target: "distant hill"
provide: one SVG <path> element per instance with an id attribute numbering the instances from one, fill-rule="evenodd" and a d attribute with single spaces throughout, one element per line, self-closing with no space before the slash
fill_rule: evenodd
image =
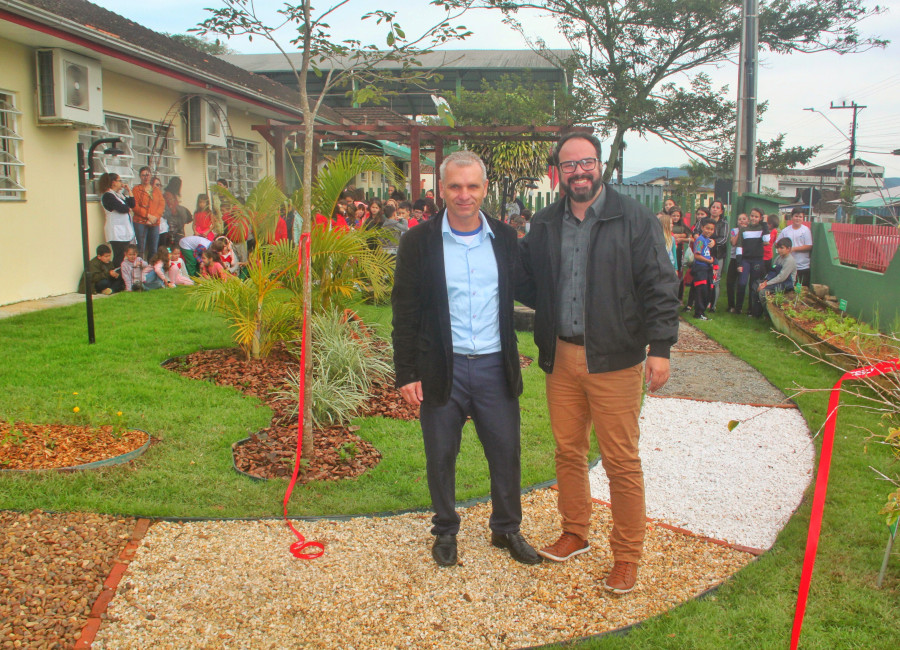
<path id="1" fill-rule="evenodd" d="M 900 186 L 900 177 L 891 177 L 884 179 L 884 184 L 885 188 L 889 189 L 891 188 Z"/>
<path id="2" fill-rule="evenodd" d="M 644 184 L 662 177 L 667 177 L 673 179 L 683 177 L 688 173 L 678 167 L 657 167 L 645 171 L 641 173 L 631 177 L 623 179 L 623 184 Z"/>

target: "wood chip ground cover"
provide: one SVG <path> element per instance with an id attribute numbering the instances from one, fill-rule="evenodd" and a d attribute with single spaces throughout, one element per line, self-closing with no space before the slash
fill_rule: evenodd
<path id="1" fill-rule="evenodd" d="M 143 431 L 131 430 L 116 432 L 110 424 L 98 427 L 56 424 L 35 424 L 20 422 L 13 423 L 0 421 L 0 470 L 50 469 L 72 467 L 107 459 L 126 454 L 137 449 L 147 442 L 148 436 Z"/>
<path id="2" fill-rule="evenodd" d="M 460 566 L 439 569 L 430 557 L 430 514 L 410 514 L 387 518 L 357 518 L 341 522 L 322 521 L 296 523 L 305 537 L 326 542 L 325 556 L 304 563 L 287 552 L 293 537 L 280 521 L 248 522 L 159 523 L 152 526 L 109 609 L 109 617 L 99 632 L 95 648 L 233 647 L 250 648 L 306 647 L 513 648 L 575 638 L 617 628 L 663 612 L 721 582 L 752 560 L 750 555 L 650 524 L 638 586 L 631 595 L 613 597 L 599 587 L 612 562 L 607 542 L 611 521 L 606 506 L 593 507 L 592 551 L 568 562 L 526 566 L 513 562 L 506 552 L 489 545 L 489 503 L 461 510 Z M 523 496 L 523 533 L 536 544 L 548 544 L 559 534 L 555 491 L 541 490 Z"/>

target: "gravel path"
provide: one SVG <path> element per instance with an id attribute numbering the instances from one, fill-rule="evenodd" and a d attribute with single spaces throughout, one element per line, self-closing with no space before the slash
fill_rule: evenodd
<path id="1" fill-rule="evenodd" d="M 771 547 L 777 535 L 801 501 L 812 476 L 814 456 L 809 431 L 800 411 L 792 408 L 765 408 L 742 405 L 700 402 L 693 400 L 647 397 L 641 413 L 641 453 L 645 479 L 645 494 L 648 516 L 705 535 L 745 546 L 763 549 Z M 608 482 L 602 466 L 598 464 L 591 472 L 592 496 L 609 501 Z M 742 421 L 732 432 L 727 429 L 730 420 Z"/>
<path id="2" fill-rule="evenodd" d="M 598 586 L 612 564 L 605 542 L 570 562 L 523 566 L 509 559 L 507 552 L 490 546 L 488 529 L 489 505 L 481 504 L 461 511 L 460 565 L 446 570 L 436 566 L 430 556 L 429 514 L 412 514 L 383 519 L 358 518 L 341 522 L 300 522 L 299 528 L 307 538 L 327 542 L 325 556 L 309 562 L 295 560 L 286 550 L 293 538 L 281 522 L 160 523 L 152 526 L 129 569 L 94 645 L 101 648 L 273 648 L 296 647 L 331 648 L 515 648 L 574 638 L 623 626 L 662 612 L 718 583 L 753 560 L 751 555 L 654 526 L 650 527 L 637 590 L 625 597 L 610 596 Z M 550 543 L 558 536 L 555 492 L 542 489 L 525 495 L 523 531 L 536 544 Z M 594 525 L 600 539 L 607 537 L 610 524 L 607 507 L 594 507 Z"/>
<path id="3" fill-rule="evenodd" d="M 51 514 L 38 511 L 24 514 L 0 510 L 0 648 L 70 648 L 75 644 L 114 561 L 129 540 L 135 523 L 133 519 L 83 513 Z"/>

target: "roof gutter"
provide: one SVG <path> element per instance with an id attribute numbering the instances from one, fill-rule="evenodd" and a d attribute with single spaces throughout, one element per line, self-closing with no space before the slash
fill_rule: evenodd
<path id="1" fill-rule="evenodd" d="M 297 107 L 240 85 L 228 82 L 214 75 L 193 68 L 190 74 L 175 72 L 179 68 L 184 69 L 187 64 L 124 42 L 121 39 L 38 8 L 11 0 L 4 3 L 8 9 L 0 9 L 0 18 L 8 21 L 85 47 L 92 50 L 207 90 L 214 90 L 234 99 L 246 102 L 293 117 L 303 117 L 303 112 Z M 147 61 L 144 57 L 160 60 L 164 65 Z M 52 27 L 50 23 L 57 23 L 62 27 Z"/>

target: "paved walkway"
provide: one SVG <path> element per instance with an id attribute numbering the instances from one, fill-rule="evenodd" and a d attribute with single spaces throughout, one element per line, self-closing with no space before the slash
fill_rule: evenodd
<path id="1" fill-rule="evenodd" d="M 31 300 L 0 306 L 0 319 L 7 318 L 18 315 L 42 310 L 57 307 L 67 306 L 80 303 L 84 305 L 85 299 L 84 294 L 74 293 L 70 293 L 35 300 Z M 98 294 L 93 296 L 93 300 L 104 299 L 108 298 L 109 296 Z"/>

